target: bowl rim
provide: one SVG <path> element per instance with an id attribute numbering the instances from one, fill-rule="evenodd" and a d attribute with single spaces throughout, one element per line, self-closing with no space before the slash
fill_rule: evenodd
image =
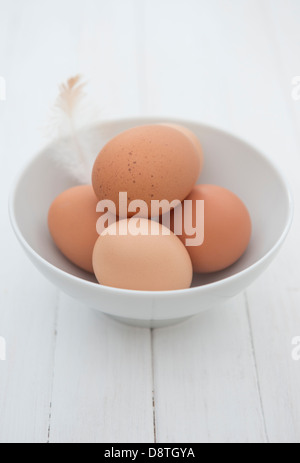
<path id="1" fill-rule="evenodd" d="M 60 269 L 46 260 L 31 247 L 24 237 L 17 222 L 14 207 L 19 184 L 26 173 L 36 161 L 39 158 L 57 142 L 55 141 L 51 142 L 43 148 L 25 164 L 16 177 L 12 185 L 9 197 L 9 215 L 12 227 L 20 243 L 27 252 L 33 256 L 35 260 L 39 261 L 42 266 L 46 267 L 51 271 L 72 282 L 103 292 L 120 295 L 144 297 L 164 297 L 185 295 L 193 293 L 203 293 L 210 289 L 234 282 L 264 264 L 283 244 L 289 232 L 292 225 L 294 213 L 294 201 L 290 186 L 286 178 L 275 164 L 266 155 L 253 145 L 232 133 L 220 128 L 197 121 L 185 119 L 184 120 L 171 117 L 163 117 L 130 117 L 126 118 L 110 119 L 87 126 L 84 130 L 90 130 L 94 127 L 105 126 L 112 124 L 132 123 L 133 125 L 144 124 L 156 124 L 160 122 L 168 122 L 182 125 L 186 124 L 191 125 L 200 126 L 205 130 L 217 132 L 247 146 L 273 170 L 281 182 L 286 192 L 288 201 L 288 211 L 286 223 L 283 231 L 278 239 L 271 249 L 259 259 L 248 267 L 230 276 L 214 282 L 203 285 L 180 290 L 162 291 L 152 291 L 130 290 L 106 286 L 86 280 Z"/>

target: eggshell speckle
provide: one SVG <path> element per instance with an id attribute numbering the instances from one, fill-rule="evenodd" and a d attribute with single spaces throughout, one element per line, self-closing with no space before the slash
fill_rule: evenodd
<path id="1" fill-rule="evenodd" d="M 187 246 L 187 250 L 192 260 L 194 271 L 200 273 L 209 273 L 222 270 L 230 266 L 238 260 L 245 252 L 250 241 L 252 228 L 249 212 L 244 204 L 235 194 L 228 190 L 219 186 L 211 185 L 199 185 L 193 188 L 191 193 L 186 199 L 192 201 L 192 209 L 193 221 L 194 227 L 196 222 L 196 200 L 204 200 L 204 241 L 202 245 L 198 246 Z M 187 238 L 192 238 L 183 233 L 179 238 L 185 243 Z M 174 221 L 171 227 L 174 231 Z M 183 212 L 186 210 L 183 205 Z"/>
<path id="2" fill-rule="evenodd" d="M 50 208 L 48 218 L 48 224 L 50 233 L 59 250 L 73 263 L 79 267 L 89 272 L 93 273 L 92 259 L 93 249 L 99 235 L 98 234 L 96 228 L 97 221 L 100 216 L 96 211 L 98 200 L 91 185 L 85 185 L 72 188 L 64 192 L 55 199 Z"/>
<path id="3" fill-rule="evenodd" d="M 99 200 L 110 199 L 117 207 L 117 212 L 119 216 L 119 192 L 128 192 L 128 204 L 134 200 L 142 200 L 146 202 L 149 212 L 148 216 L 151 217 L 151 200 L 182 201 L 190 192 L 197 180 L 200 172 L 200 160 L 194 143 L 180 131 L 170 127 L 157 125 L 132 128 L 120 134 L 110 141 L 101 151 L 95 162 L 92 177 L 94 190 Z M 167 208 L 161 212 L 167 212 Z"/>
<path id="4" fill-rule="evenodd" d="M 100 236 L 96 243 L 93 255 L 94 272 L 100 284 L 123 289 L 146 291 L 161 291 L 185 289 L 190 287 L 192 279 L 192 264 L 188 253 L 179 239 L 166 228 L 157 223 L 142 219 L 133 218 L 129 220 L 122 220 L 116 224 L 116 228 L 108 227 L 107 231 Z M 130 228 L 130 224 L 139 229 L 142 234 L 135 236 Z M 116 235 L 110 235 L 113 231 L 116 231 Z"/>

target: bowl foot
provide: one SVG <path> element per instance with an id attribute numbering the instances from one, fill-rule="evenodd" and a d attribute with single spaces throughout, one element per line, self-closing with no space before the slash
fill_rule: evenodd
<path id="1" fill-rule="evenodd" d="M 108 317 L 120 323 L 136 327 L 145 328 L 161 328 L 176 325 L 181 323 L 193 317 L 190 317 L 192 316 L 177 319 L 161 320 L 151 320 L 133 319 L 120 317 L 106 314 L 104 314 Z"/>

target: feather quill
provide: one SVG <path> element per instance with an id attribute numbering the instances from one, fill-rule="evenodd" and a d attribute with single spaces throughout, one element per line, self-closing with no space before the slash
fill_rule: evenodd
<path id="1" fill-rule="evenodd" d="M 51 117 L 47 132 L 55 142 L 54 157 L 60 168 L 64 169 L 69 176 L 73 178 L 76 182 L 84 184 L 91 182 L 91 174 L 94 161 L 103 144 L 100 129 L 96 130 L 86 130 L 88 126 L 95 125 L 97 118 L 96 111 L 86 101 L 85 84 L 79 75 L 69 79 L 66 83 L 61 84 L 59 88 L 59 94 L 53 108 Z"/>

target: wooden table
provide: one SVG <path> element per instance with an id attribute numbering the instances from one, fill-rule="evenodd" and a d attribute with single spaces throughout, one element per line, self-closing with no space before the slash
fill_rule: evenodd
<path id="1" fill-rule="evenodd" d="M 0 75 L 6 79 L 8 100 L 0 102 L 0 208 L 0 334 L 6 341 L 6 361 L 0 361 L 0 442 L 108 442 L 134 443 L 249 442 L 300 443 L 300 361 L 292 357 L 293 339 L 300 335 L 300 255 L 299 251 L 300 219 L 298 203 L 300 191 L 300 93 L 292 83 L 293 78 L 300 75 L 300 2 L 296 0 L 31 0 L 0 0 Z M 152 330 L 124 326 L 90 310 L 60 293 L 37 272 L 26 258 L 12 233 L 7 214 L 7 200 L 12 181 L 19 170 L 47 141 L 41 128 L 47 124 L 49 109 L 55 98 L 58 83 L 79 72 L 90 82 L 89 91 L 100 109 L 101 120 L 146 115 L 185 118 L 218 126 L 244 138 L 265 152 L 289 179 L 296 199 L 296 213 L 293 229 L 279 257 L 269 270 L 244 293 L 221 309 L 209 312 L 176 327 Z"/>

